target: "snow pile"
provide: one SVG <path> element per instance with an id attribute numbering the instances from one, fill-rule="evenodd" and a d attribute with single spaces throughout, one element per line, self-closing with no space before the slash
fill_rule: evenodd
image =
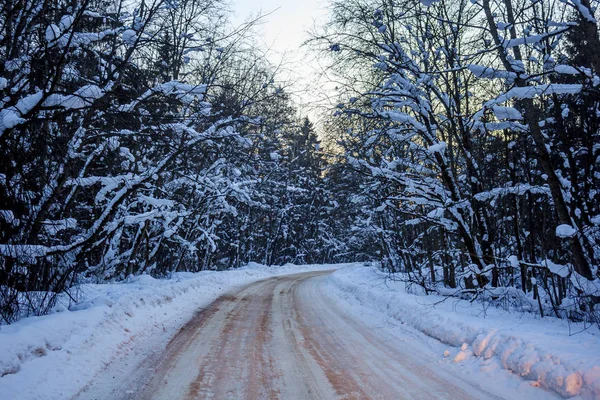
<path id="1" fill-rule="evenodd" d="M 125 43 L 129 46 L 133 46 L 136 44 L 137 38 L 137 34 L 134 30 L 130 29 L 126 29 L 122 34 L 122 38 L 124 42 Z"/>
<path id="2" fill-rule="evenodd" d="M 514 108 L 510 107 L 498 106 L 493 106 L 493 111 L 496 117 L 501 120 L 502 119 L 520 120 L 523 119 L 523 118 L 520 112 Z"/>
<path id="3" fill-rule="evenodd" d="M 439 296 L 418 296 L 406 293 L 404 283 L 387 281 L 384 285 L 385 274 L 372 268 L 348 268 L 337 271 L 328 278 L 327 284 L 334 299 L 345 305 L 363 307 L 371 314 L 379 314 L 382 321 L 393 319 L 413 327 L 431 337 L 456 348 L 452 360 L 458 363 L 473 355 L 487 359 L 494 357 L 506 369 L 547 389 L 552 390 L 565 397 L 580 396 L 585 399 L 600 399 L 600 334 L 596 327 L 572 336 L 568 332 L 578 332 L 585 327 L 550 318 L 538 319 L 528 316 L 513 315 L 497 309 L 487 309 L 484 316 L 480 307 L 454 298 L 445 299 Z M 451 353 L 447 352 L 440 357 L 449 357 Z"/>
<path id="4" fill-rule="evenodd" d="M 46 99 L 43 105 L 49 107 L 59 106 L 68 109 L 82 109 L 92 104 L 97 99 L 101 98 L 104 94 L 102 89 L 95 85 L 86 85 L 78 89 L 73 95 L 52 94 Z"/>
<path id="5" fill-rule="evenodd" d="M 560 74 L 575 75 L 579 75 L 580 73 L 577 69 L 571 66 L 567 65 L 556 65 L 554 69 L 555 72 Z"/>
<path id="6" fill-rule="evenodd" d="M 466 65 L 472 74 L 479 78 L 490 79 L 504 79 L 508 82 L 512 82 L 516 79 L 516 75 L 514 72 L 510 72 L 502 70 L 497 70 L 493 68 L 472 64 Z"/>
<path id="7" fill-rule="evenodd" d="M 191 318 L 196 311 L 230 290 L 271 276 L 337 268 L 339 266 L 323 265 L 266 267 L 258 264 L 251 264 L 241 269 L 219 272 L 209 271 L 197 273 L 175 273 L 170 279 L 158 280 L 146 275 L 134 277 L 125 283 L 94 285 L 81 285 L 79 295 L 80 301 L 68 310 L 65 303 L 56 307 L 55 313 L 46 316 L 26 318 L 12 325 L 0 326 L 0 396 L 3 399 L 57 399 L 70 398 L 83 388 L 110 362 L 125 357 L 142 360 L 146 354 L 138 354 L 140 349 L 150 349 L 162 346 Z"/>
<path id="8" fill-rule="evenodd" d="M 447 147 L 447 145 L 445 142 L 441 141 L 438 142 L 432 145 L 427 148 L 427 151 L 431 153 L 442 153 L 442 155 Z"/>
<path id="9" fill-rule="evenodd" d="M 53 24 L 50 24 L 47 28 L 45 33 L 45 37 L 48 42 L 50 42 L 54 41 L 60 37 L 61 33 L 60 29 L 57 25 Z"/>
<path id="10" fill-rule="evenodd" d="M 566 238 L 573 237 L 577 232 L 573 227 L 567 224 L 563 224 L 556 227 L 556 235 L 561 238 Z"/>

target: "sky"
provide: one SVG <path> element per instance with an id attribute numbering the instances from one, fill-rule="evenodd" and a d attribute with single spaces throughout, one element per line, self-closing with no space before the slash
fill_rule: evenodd
<path id="1" fill-rule="evenodd" d="M 326 14 L 326 0 L 233 0 L 232 8 L 235 13 L 235 21 L 241 22 L 250 16 L 260 12 L 264 14 L 271 13 L 266 18 L 264 23 L 259 30 L 262 34 L 264 39 L 267 44 L 273 44 L 275 50 L 280 51 L 293 50 L 297 49 L 306 38 L 304 31 L 310 29 L 314 21 L 323 18 Z"/>
<path id="2" fill-rule="evenodd" d="M 294 81 L 290 89 L 295 95 L 295 100 L 300 103 L 302 113 L 308 115 L 313 119 L 317 117 L 311 106 L 318 100 L 319 94 L 315 93 L 316 74 L 320 69 L 313 56 L 307 55 L 307 50 L 300 47 L 308 37 L 306 31 L 311 29 L 315 23 L 324 22 L 327 12 L 326 5 L 328 0 L 232 0 L 231 7 L 235 13 L 232 22 L 238 25 L 259 13 L 268 14 L 257 29 L 260 38 L 270 50 L 267 56 L 272 63 L 278 65 L 282 59 L 284 63 L 280 77 Z"/>

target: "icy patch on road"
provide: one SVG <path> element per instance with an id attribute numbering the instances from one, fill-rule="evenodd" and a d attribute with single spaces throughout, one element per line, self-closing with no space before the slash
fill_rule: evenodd
<path id="1" fill-rule="evenodd" d="M 583 399 L 600 399 L 600 333 L 595 326 L 585 330 L 584 326 L 552 318 L 536 319 L 529 315 L 514 315 L 498 309 L 489 308 L 483 312 L 480 306 L 452 298 L 446 299 L 440 296 L 418 296 L 407 293 L 403 282 L 394 282 L 386 279 L 387 275 L 373 268 L 362 267 L 341 269 L 327 278 L 328 293 L 332 294 L 346 308 L 356 306 L 365 308 L 384 325 L 390 323 L 389 319 L 407 325 L 431 337 L 456 348 L 439 354 L 458 364 L 475 356 L 482 360 L 481 368 L 487 368 L 488 361 L 496 360 L 503 368 L 531 381 L 531 386 L 540 386 L 566 397 L 579 396 Z"/>
<path id="2" fill-rule="evenodd" d="M 125 358 L 132 363 L 139 361 L 146 355 L 140 348 L 150 350 L 158 344 L 165 344 L 197 311 L 228 291 L 273 276 L 339 268 L 339 265 L 278 266 L 268 267 L 253 263 L 243 268 L 223 272 L 208 271 L 197 273 L 174 273 L 170 279 L 154 279 L 149 276 L 134 277 L 124 283 L 82 285 L 78 302 L 67 307 L 68 303 L 57 306 L 53 314 L 40 317 L 29 317 L 7 326 L 0 326 L 0 398 L 10 400 L 42 399 L 46 400 L 70 398 L 87 385 L 102 369 L 115 360 Z"/>

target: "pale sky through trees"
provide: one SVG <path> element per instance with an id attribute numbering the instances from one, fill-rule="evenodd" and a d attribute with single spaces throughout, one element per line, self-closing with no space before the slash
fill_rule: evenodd
<path id="1" fill-rule="evenodd" d="M 323 20 L 327 16 L 326 0 L 232 0 L 231 6 L 235 14 L 232 22 L 237 25 L 258 14 L 268 14 L 257 30 L 266 47 L 270 49 L 268 56 L 269 60 L 277 65 L 283 59 L 284 64 L 281 76 L 284 80 L 288 78 L 296 82 L 288 90 L 293 91 L 297 101 L 301 103 L 302 112 L 310 115 L 314 120 L 317 116 L 310 109 L 309 103 L 315 103 L 321 96 L 313 91 L 318 90 L 323 85 L 315 85 L 317 71 L 320 69 L 313 56 L 307 56 L 306 49 L 301 48 L 302 43 L 309 37 L 306 31 L 311 29 L 315 23 Z"/>

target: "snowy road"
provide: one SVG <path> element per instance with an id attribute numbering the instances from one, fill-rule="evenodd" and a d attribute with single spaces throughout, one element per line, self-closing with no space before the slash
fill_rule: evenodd
<path id="1" fill-rule="evenodd" d="M 452 374 L 432 361 L 430 354 L 421 354 L 424 343 L 418 343 L 421 339 L 409 331 L 401 334 L 370 328 L 328 299 L 324 282 L 329 272 L 310 272 L 273 278 L 249 285 L 234 294 L 223 296 L 195 316 L 167 345 L 166 351 L 149 356 L 141 365 L 133 365 L 118 372 L 109 370 L 77 398 L 82 399 L 277 399 L 483 399 L 496 397 Z"/>

